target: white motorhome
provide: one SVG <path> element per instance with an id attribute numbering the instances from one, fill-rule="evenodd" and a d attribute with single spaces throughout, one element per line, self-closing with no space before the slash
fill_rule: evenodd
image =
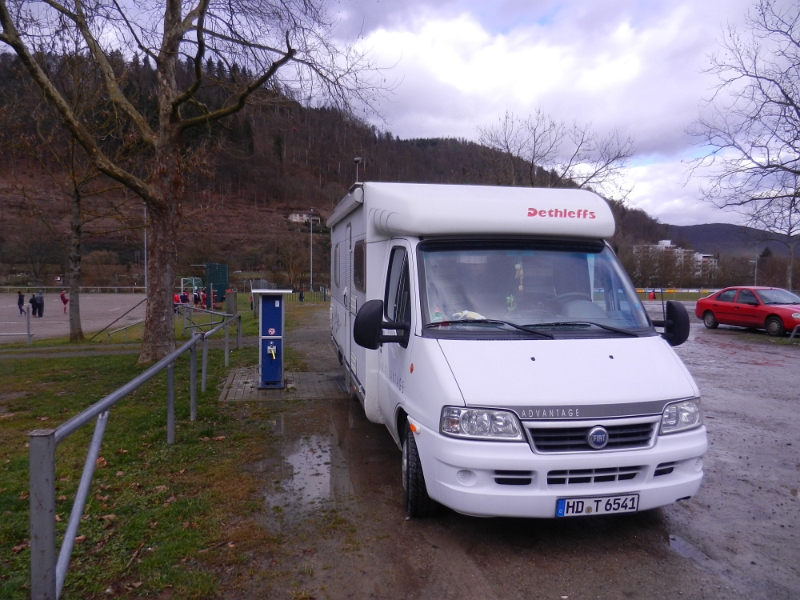
<path id="1" fill-rule="evenodd" d="M 707 441 L 697 385 L 671 347 L 686 340 L 690 328 L 686 310 L 679 303 L 668 303 L 664 321 L 652 321 L 607 242 L 616 228 L 608 203 L 592 192 L 577 190 L 376 183 L 355 184 L 327 221 L 332 236 L 331 335 L 351 388 L 371 422 L 384 423 L 403 453 L 402 468 L 406 509 L 411 516 L 433 515 L 439 503 L 463 514 L 481 516 L 556 517 L 634 512 L 659 507 L 693 496 L 701 484 Z"/>

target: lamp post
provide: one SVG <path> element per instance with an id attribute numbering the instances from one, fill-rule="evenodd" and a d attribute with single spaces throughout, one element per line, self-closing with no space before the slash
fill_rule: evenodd
<path id="1" fill-rule="evenodd" d="M 315 217 L 312 213 L 309 220 L 310 224 L 310 287 L 309 292 L 313 291 L 313 224 L 315 218 L 319 219 L 319 217 Z"/>

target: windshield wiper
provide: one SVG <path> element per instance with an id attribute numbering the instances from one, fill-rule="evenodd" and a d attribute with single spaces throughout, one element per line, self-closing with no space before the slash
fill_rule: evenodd
<path id="1" fill-rule="evenodd" d="M 521 331 L 541 336 L 550 339 L 555 339 L 553 335 L 533 329 L 527 326 L 520 325 L 510 322 L 492 319 L 466 319 L 462 320 L 431 322 L 424 327 L 431 328 L 463 324 L 486 324 L 505 325 Z"/>
<path id="2" fill-rule="evenodd" d="M 542 327 L 573 326 L 594 326 L 609 331 L 633 337 L 639 337 L 637 333 L 627 330 L 591 321 L 558 321 L 560 322 L 537 323 L 537 326 Z"/>

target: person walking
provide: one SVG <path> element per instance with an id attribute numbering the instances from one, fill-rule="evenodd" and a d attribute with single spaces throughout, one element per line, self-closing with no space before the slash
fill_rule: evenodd
<path id="1" fill-rule="evenodd" d="M 43 318 L 43 314 L 44 300 L 42 292 L 38 292 L 36 296 L 37 303 L 38 315 L 39 318 Z"/>
<path id="2" fill-rule="evenodd" d="M 24 294 L 20 291 L 18 291 L 18 301 L 17 303 L 20 315 L 25 315 L 25 311 L 23 307 L 24 307 L 25 301 Z"/>
<path id="3" fill-rule="evenodd" d="M 38 305 L 36 295 L 35 293 L 32 293 L 31 298 L 30 296 L 29 302 L 31 306 L 31 314 L 34 318 L 38 316 Z"/>
<path id="4" fill-rule="evenodd" d="M 66 291 L 62 289 L 60 296 L 60 298 L 63 304 L 64 314 L 68 313 L 67 312 L 67 305 L 69 301 L 69 300 L 66 296 Z"/>
<path id="5" fill-rule="evenodd" d="M 304 302 L 304 286 L 301 285 L 301 287 L 299 293 L 299 302 L 302 303 Z"/>

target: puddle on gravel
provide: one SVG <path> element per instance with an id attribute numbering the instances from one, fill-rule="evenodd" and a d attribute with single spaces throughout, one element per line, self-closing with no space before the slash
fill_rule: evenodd
<path id="1" fill-rule="evenodd" d="M 272 461 L 272 469 L 267 465 L 260 469 L 269 479 L 266 487 L 265 500 L 267 518 L 273 530 L 285 529 L 314 512 L 323 509 L 342 509 L 356 507 L 352 470 L 353 466 L 359 471 L 375 468 L 358 460 L 364 440 L 369 440 L 370 430 L 374 427 L 362 416 L 354 413 L 362 407 L 356 402 L 348 399 L 332 401 L 313 401 L 280 415 L 272 424 L 273 432 L 281 438 L 280 458 Z M 355 480 L 363 476 L 356 472 Z"/>
<path id="2" fill-rule="evenodd" d="M 669 537 L 669 546 L 674 551 L 685 558 L 689 558 L 701 563 L 705 561 L 710 560 L 708 556 L 704 554 L 701 550 L 687 541 L 676 535 L 671 534 Z"/>
<path id="3" fill-rule="evenodd" d="M 381 501 L 384 491 L 399 499 L 402 490 L 400 482 L 400 453 L 384 426 L 368 422 L 358 401 L 347 399 L 305 401 L 298 404 L 293 403 L 270 424 L 278 445 L 276 456 L 252 464 L 251 469 L 262 474 L 265 482 L 264 500 L 267 525 L 273 531 L 286 531 L 320 510 L 370 510 L 373 504 Z"/>

